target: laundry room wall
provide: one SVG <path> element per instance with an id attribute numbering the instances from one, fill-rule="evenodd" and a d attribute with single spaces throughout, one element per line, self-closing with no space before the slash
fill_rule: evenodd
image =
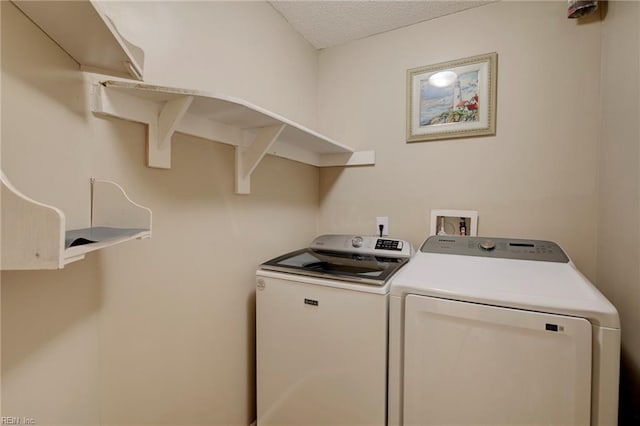
<path id="1" fill-rule="evenodd" d="M 566 19 L 566 2 L 500 2 L 320 51 L 319 64 L 319 129 L 362 149 L 376 149 L 376 167 L 355 169 L 327 169 L 322 171 L 320 232 L 375 232 L 375 216 L 389 216 L 392 235 L 409 240 L 418 247 L 429 231 L 431 208 L 473 209 L 479 211 L 479 234 L 555 240 L 563 246 L 579 269 L 617 306 L 622 322 L 620 424 L 636 424 L 640 419 L 640 145 L 640 5 L 635 2 L 601 2 L 599 14 L 578 21 Z M 494 51 L 498 53 L 497 131 L 495 136 L 409 144 L 405 143 L 406 77 L 407 69 Z"/>
<path id="2" fill-rule="evenodd" d="M 234 151 L 232 147 L 180 135 L 173 137 L 172 170 L 145 168 L 145 128 L 137 123 L 95 117 L 89 110 L 88 87 L 99 76 L 79 71 L 77 64 L 8 1 L 1 2 L 2 105 L 2 168 L 14 185 L 31 198 L 62 208 L 66 215 L 68 229 L 89 226 L 89 177 L 113 179 L 124 187 L 133 200 L 153 210 L 153 238 L 104 249 L 58 271 L 2 271 L 2 415 L 33 418 L 39 425 L 249 425 L 254 419 L 254 270 L 261 261 L 308 243 L 317 231 L 319 174 L 316 168 L 268 156 L 253 174 L 251 196 L 233 194 Z M 265 2 L 116 2 L 103 4 L 122 33 L 145 50 L 145 82 L 201 90 L 242 98 L 313 128 L 316 121 L 316 51 Z"/>
<path id="3" fill-rule="evenodd" d="M 597 154 L 599 123 L 600 22 L 579 23 L 566 18 L 566 2 L 498 2 L 324 50 L 319 54 L 319 128 L 337 139 L 362 149 L 376 149 L 375 167 L 322 170 L 321 175 L 321 231 L 375 233 L 375 216 L 389 216 L 391 235 L 409 240 L 417 247 L 429 233 L 431 209 L 478 210 L 478 234 L 555 240 L 562 245 L 577 265 L 589 278 L 596 279 Z M 482 54 L 497 51 L 497 130 L 494 136 L 406 144 L 406 73 L 408 69 Z"/>
<path id="4" fill-rule="evenodd" d="M 599 155 L 599 187 L 598 256 L 597 282 L 617 308 L 621 317 L 622 329 L 620 424 L 640 424 L 640 100 L 640 5 L 636 2 L 623 2 L 609 2 L 606 17 L 603 21 L 602 46 L 602 131 Z"/>

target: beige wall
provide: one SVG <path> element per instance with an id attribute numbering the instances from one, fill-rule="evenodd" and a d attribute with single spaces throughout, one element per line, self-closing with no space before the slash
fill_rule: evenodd
<path id="1" fill-rule="evenodd" d="M 145 80 L 154 84 L 192 88 L 238 97 L 277 113 L 312 128 L 316 127 L 316 101 L 317 55 L 315 50 L 285 22 L 282 17 L 263 1 L 249 2 L 214 2 L 192 1 L 168 2 L 164 1 L 101 2 L 106 11 L 118 24 L 118 28 L 131 42 L 145 48 Z"/>
<path id="2" fill-rule="evenodd" d="M 374 233 L 376 216 L 389 216 L 391 233 L 419 245 L 429 233 L 430 209 L 470 209 L 479 211 L 479 233 L 483 235 L 524 237 L 555 240 L 564 247 L 577 265 L 591 278 L 595 278 L 596 250 L 596 175 L 599 120 L 600 23 L 581 25 L 566 18 L 566 3 L 501 2 L 321 51 L 319 59 L 319 129 L 347 143 L 376 150 L 377 162 L 374 168 L 321 171 L 321 231 Z M 493 51 L 498 52 L 497 135 L 489 137 L 407 144 L 405 140 L 405 97 L 407 69 Z"/>
<path id="3" fill-rule="evenodd" d="M 619 309 L 623 326 L 621 420 L 630 425 L 639 421 L 640 381 L 640 112 L 640 7 L 635 2 L 610 2 L 604 6 L 605 19 L 567 20 L 563 2 L 502 2 L 321 51 L 319 61 L 319 127 L 343 142 L 377 150 L 376 168 L 321 171 L 321 232 L 374 232 L 375 216 L 389 216 L 392 233 L 419 245 L 429 231 L 429 211 L 434 208 L 478 209 L 480 235 L 517 236 L 559 241 L 577 265 Z M 405 143 L 405 84 L 406 69 L 493 51 L 498 53 L 497 135 L 493 137 L 410 144 Z"/>
<path id="4" fill-rule="evenodd" d="M 635 2 L 610 2 L 603 25 L 602 46 L 603 67 L 602 76 L 602 133 L 599 160 L 599 182 L 600 186 L 598 231 L 598 259 L 597 282 L 619 311 L 622 325 L 621 404 L 620 424 L 640 424 L 640 101 L 640 5 Z"/>
<path id="5" fill-rule="evenodd" d="M 88 176 L 111 178 L 123 184 L 134 200 L 154 210 L 154 238 L 110 248 L 59 271 L 2 272 L 2 414 L 35 417 L 39 425 L 144 425 L 249 424 L 254 418 L 253 323 L 253 269 L 260 261 L 308 242 L 317 231 L 374 233 L 375 216 L 390 216 L 392 234 L 419 245 L 428 232 L 430 208 L 478 209 L 480 234 L 553 239 L 563 245 L 579 268 L 619 307 L 623 322 L 623 400 L 630 406 L 638 400 L 639 366 L 640 197 L 639 94 L 640 42 L 638 5 L 611 3 L 605 21 L 582 24 L 564 18 L 565 3 L 501 2 L 316 53 L 266 4 L 198 2 L 132 2 L 108 4 L 107 9 L 122 32 L 146 51 L 146 80 L 153 83 L 208 90 L 242 98 L 319 130 L 357 148 L 377 150 L 377 166 L 322 171 L 269 156 L 256 170 L 250 197 L 233 195 L 233 149 L 179 135 L 174 138 L 172 171 L 144 168 L 144 129 L 139 124 L 95 118 L 88 111 L 87 87 L 92 75 L 79 72 L 75 63 L 8 2 L 2 2 L 2 167 L 16 186 L 30 196 L 64 209 L 70 227 L 88 226 Z M 498 120 L 496 137 L 405 144 L 405 71 L 410 68 L 491 51 L 498 51 Z"/>
<path id="6" fill-rule="evenodd" d="M 87 87 L 92 76 L 78 71 L 77 65 L 9 2 L 2 2 L 2 167 L 16 187 L 31 197 L 64 209 L 70 229 L 89 225 L 89 176 L 111 178 L 123 185 L 133 200 L 153 209 L 153 238 L 106 249 L 59 271 L 2 272 L 2 377 L 3 415 L 34 417 L 39 425 L 248 425 L 254 418 L 254 269 L 261 261 L 307 243 L 317 232 L 319 176 L 315 168 L 269 156 L 255 171 L 249 197 L 233 194 L 233 148 L 180 135 L 174 137 L 173 168 L 169 171 L 145 168 L 145 130 L 140 124 L 94 117 L 88 110 Z M 310 126 L 315 126 L 317 53 L 266 3 L 160 2 L 127 2 L 108 6 L 119 28 L 146 51 L 146 78 L 149 82 L 211 91 L 242 98 Z"/>

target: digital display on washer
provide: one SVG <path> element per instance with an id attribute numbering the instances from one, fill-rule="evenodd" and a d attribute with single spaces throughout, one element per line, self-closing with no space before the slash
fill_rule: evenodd
<path id="1" fill-rule="evenodd" d="M 263 269 L 294 273 L 355 282 L 361 282 L 379 285 L 384 284 L 391 275 L 409 260 L 405 258 L 396 258 L 340 252 L 305 249 L 301 249 L 273 259 L 261 265 Z"/>
<path id="2" fill-rule="evenodd" d="M 390 250 L 401 251 L 403 247 L 403 242 L 399 240 L 383 239 L 378 239 L 376 242 L 375 249 L 378 250 Z"/>

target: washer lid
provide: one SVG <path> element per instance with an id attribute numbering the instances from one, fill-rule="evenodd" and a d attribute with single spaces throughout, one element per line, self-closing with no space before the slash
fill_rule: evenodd
<path id="1" fill-rule="evenodd" d="M 540 261 L 466 255 L 424 252 L 422 250 L 412 258 L 411 262 L 394 276 L 391 286 L 391 295 L 402 296 L 409 294 L 417 294 L 504 307 L 512 307 L 535 311 L 582 317 L 597 325 L 614 328 L 620 327 L 618 314 L 614 306 L 569 262 Z"/>
<path id="2" fill-rule="evenodd" d="M 264 270 L 268 270 L 346 281 L 382 286 L 400 268 L 410 260 L 408 258 L 400 257 L 386 257 L 353 253 L 328 251 L 308 249 L 301 249 L 278 257 L 264 263 L 259 267 Z"/>
<path id="3" fill-rule="evenodd" d="M 408 262 L 413 252 L 411 245 L 406 241 L 394 239 L 342 234 L 329 234 L 316 237 L 308 248 L 291 252 L 270 260 L 261 265 L 259 269 L 344 281 L 380 286 L 383 286 L 396 271 Z"/>

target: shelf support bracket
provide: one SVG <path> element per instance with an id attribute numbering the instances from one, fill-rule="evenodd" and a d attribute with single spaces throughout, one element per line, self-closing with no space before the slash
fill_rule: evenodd
<path id="1" fill-rule="evenodd" d="M 148 158 L 148 166 L 158 168 L 171 169 L 171 139 L 180 121 L 184 116 L 193 101 L 194 96 L 184 96 L 167 101 L 163 106 L 158 116 L 157 124 L 149 123 L 147 144 Z"/>
<path id="2" fill-rule="evenodd" d="M 236 167 L 235 194 L 250 194 L 250 178 L 252 173 L 285 128 L 287 124 L 280 124 L 261 128 L 255 137 L 253 142 L 247 149 L 239 146 L 235 148 Z"/>

